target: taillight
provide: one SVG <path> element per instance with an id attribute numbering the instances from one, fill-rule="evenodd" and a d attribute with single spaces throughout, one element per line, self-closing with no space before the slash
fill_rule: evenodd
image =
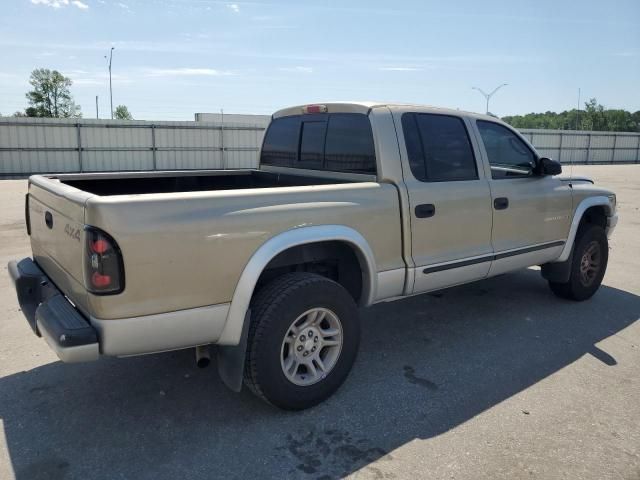
<path id="1" fill-rule="evenodd" d="M 307 114 L 320 113 L 326 113 L 327 111 L 327 106 L 325 105 L 307 105 L 302 107 L 303 113 Z"/>
<path id="2" fill-rule="evenodd" d="M 124 275 L 123 262 L 121 252 L 117 244 L 114 239 L 104 232 L 94 227 L 86 227 L 85 232 L 86 255 L 84 268 L 85 286 L 88 291 L 95 294 L 116 294 L 122 292 L 124 288 Z"/>

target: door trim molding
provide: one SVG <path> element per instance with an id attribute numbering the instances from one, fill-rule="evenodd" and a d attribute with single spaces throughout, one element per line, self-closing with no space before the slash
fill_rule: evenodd
<path id="1" fill-rule="evenodd" d="M 427 267 L 423 269 L 423 273 L 426 274 L 434 273 L 450 269 L 459 268 L 476 264 L 492 261 L 494 256 L 492 253 L 488 255 L 450 262 Z"/>
<path id="2" fill-rule="evenodd" d="M 428 274 L 442 271 L 450 269 L 458 268 L 486 262 L 498 260 L 509 257 L 524 254 L 555 247 L 562 246 L 566 243 L 563 239 L 557 241 L 547 242 L 540 244 L 533 245 L 486 255 L 448 262 L 430 266 L 423 269 L 423 274 Z"/>
<path id="3" fill-rule="evenodd" d="M 536 251 L 554 247 L 563 246 L 566 242 L 562 240 L 557 241 L 549 242 L 542 244 L 517 249 L 498 253 L 494 255 L 494 260 L 498 260 L 509 257 L 517 255 L 524 254 Z"/>

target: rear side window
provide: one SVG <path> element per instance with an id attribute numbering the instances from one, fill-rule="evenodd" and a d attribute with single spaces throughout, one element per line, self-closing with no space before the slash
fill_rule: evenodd
<path id="1" fill-rule="evenodd" d="M 325 149 L 325 169 L 333 171 L 343 171 L 365 173 L 376 173 L 374 142 L 370 123 L 367 116 L 360 114 L 331 114 L 329 117 Z"/>
<path id="2" fill-rule="evenodd" d="M 261 162 L 274 165 L 287 166 L 294 166 L 294 162 L 297 160 L 298 148 L 298 142 L 300 126 L 300 120 L 299 116 L 293 116 L 289 117 L 284 117 L 271 122 L 264 139 L 261 157 Z"/>
<path id="3" fill-rule="evenodd" d="M 477 124 L 490 164 L 493 179 L 501 179 L 523 177 L 531 176 L 536 164 L 536 158 L 534 154 L 520 138 L 513 132 L 504 126 L 491 122 L 478 120 Z"/>
<path id="4" fill-rule="evenodd" d="M 319 169 L 323 168 L 324 147 L 326 132 L 326 121 L 303 121 L 302 126 L 300 145 L 300 157 L 298 165 L 300 168 Z"/>
<path id="5" fill-rule="evenodd" d="M 272 121 L 265 135 L 261 157 L 261 164 L 298 168 L 372 174 L 376 173 L 375 151 L 371 126 L 368 118 L 365 114 L 345 113 L 332 113 L 282 117 Z"/>
<path id="6" fill-rule="evenodd" d="M 454 116 L 416 113 L 405 113 L 402 117 L 403 131 L 411 170 L 416 179 L 427 182 L 460 181 L 478 179 L 476 162 L 466 128 L 462 119 Z"/>

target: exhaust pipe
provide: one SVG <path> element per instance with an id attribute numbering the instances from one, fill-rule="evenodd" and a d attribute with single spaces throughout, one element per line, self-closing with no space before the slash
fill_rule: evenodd
<path id="1" fill-rule="evenodd" d="M 209 365 L 211 360 L 210 357 L 210 350 L 208 345 L 202 345 L 200 346 L 196 346 L 195 348 L 196 364 L 198 368 L 205 368 Z"/>

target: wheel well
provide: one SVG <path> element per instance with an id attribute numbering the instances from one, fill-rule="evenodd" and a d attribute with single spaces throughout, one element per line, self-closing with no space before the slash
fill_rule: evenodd
<path id="1" fill-rule="evenodd" d="M 602 226 L 601 227 L 606 230 L 607 222 L 607 215 L 604 206 L 600 205 L 588 208 L 584 213 L 581 220 L 580 227 L 584 226 L 585 224 Z"/>
<path id="2" fill-rule="evenodd" d="M 361 299 L 363 288 L 363 280 L 362 269 L 356 253 L 351 245 L 342 241 L 326 241 L 301 245 L 292 247 L 276 255 L 267 265 L 258 279 L 255 291 L 275 278 L 286 273 L 299 271 L 315 273 L 331 279 L 343 286 L 351 295 L 357 304 Z"/>

